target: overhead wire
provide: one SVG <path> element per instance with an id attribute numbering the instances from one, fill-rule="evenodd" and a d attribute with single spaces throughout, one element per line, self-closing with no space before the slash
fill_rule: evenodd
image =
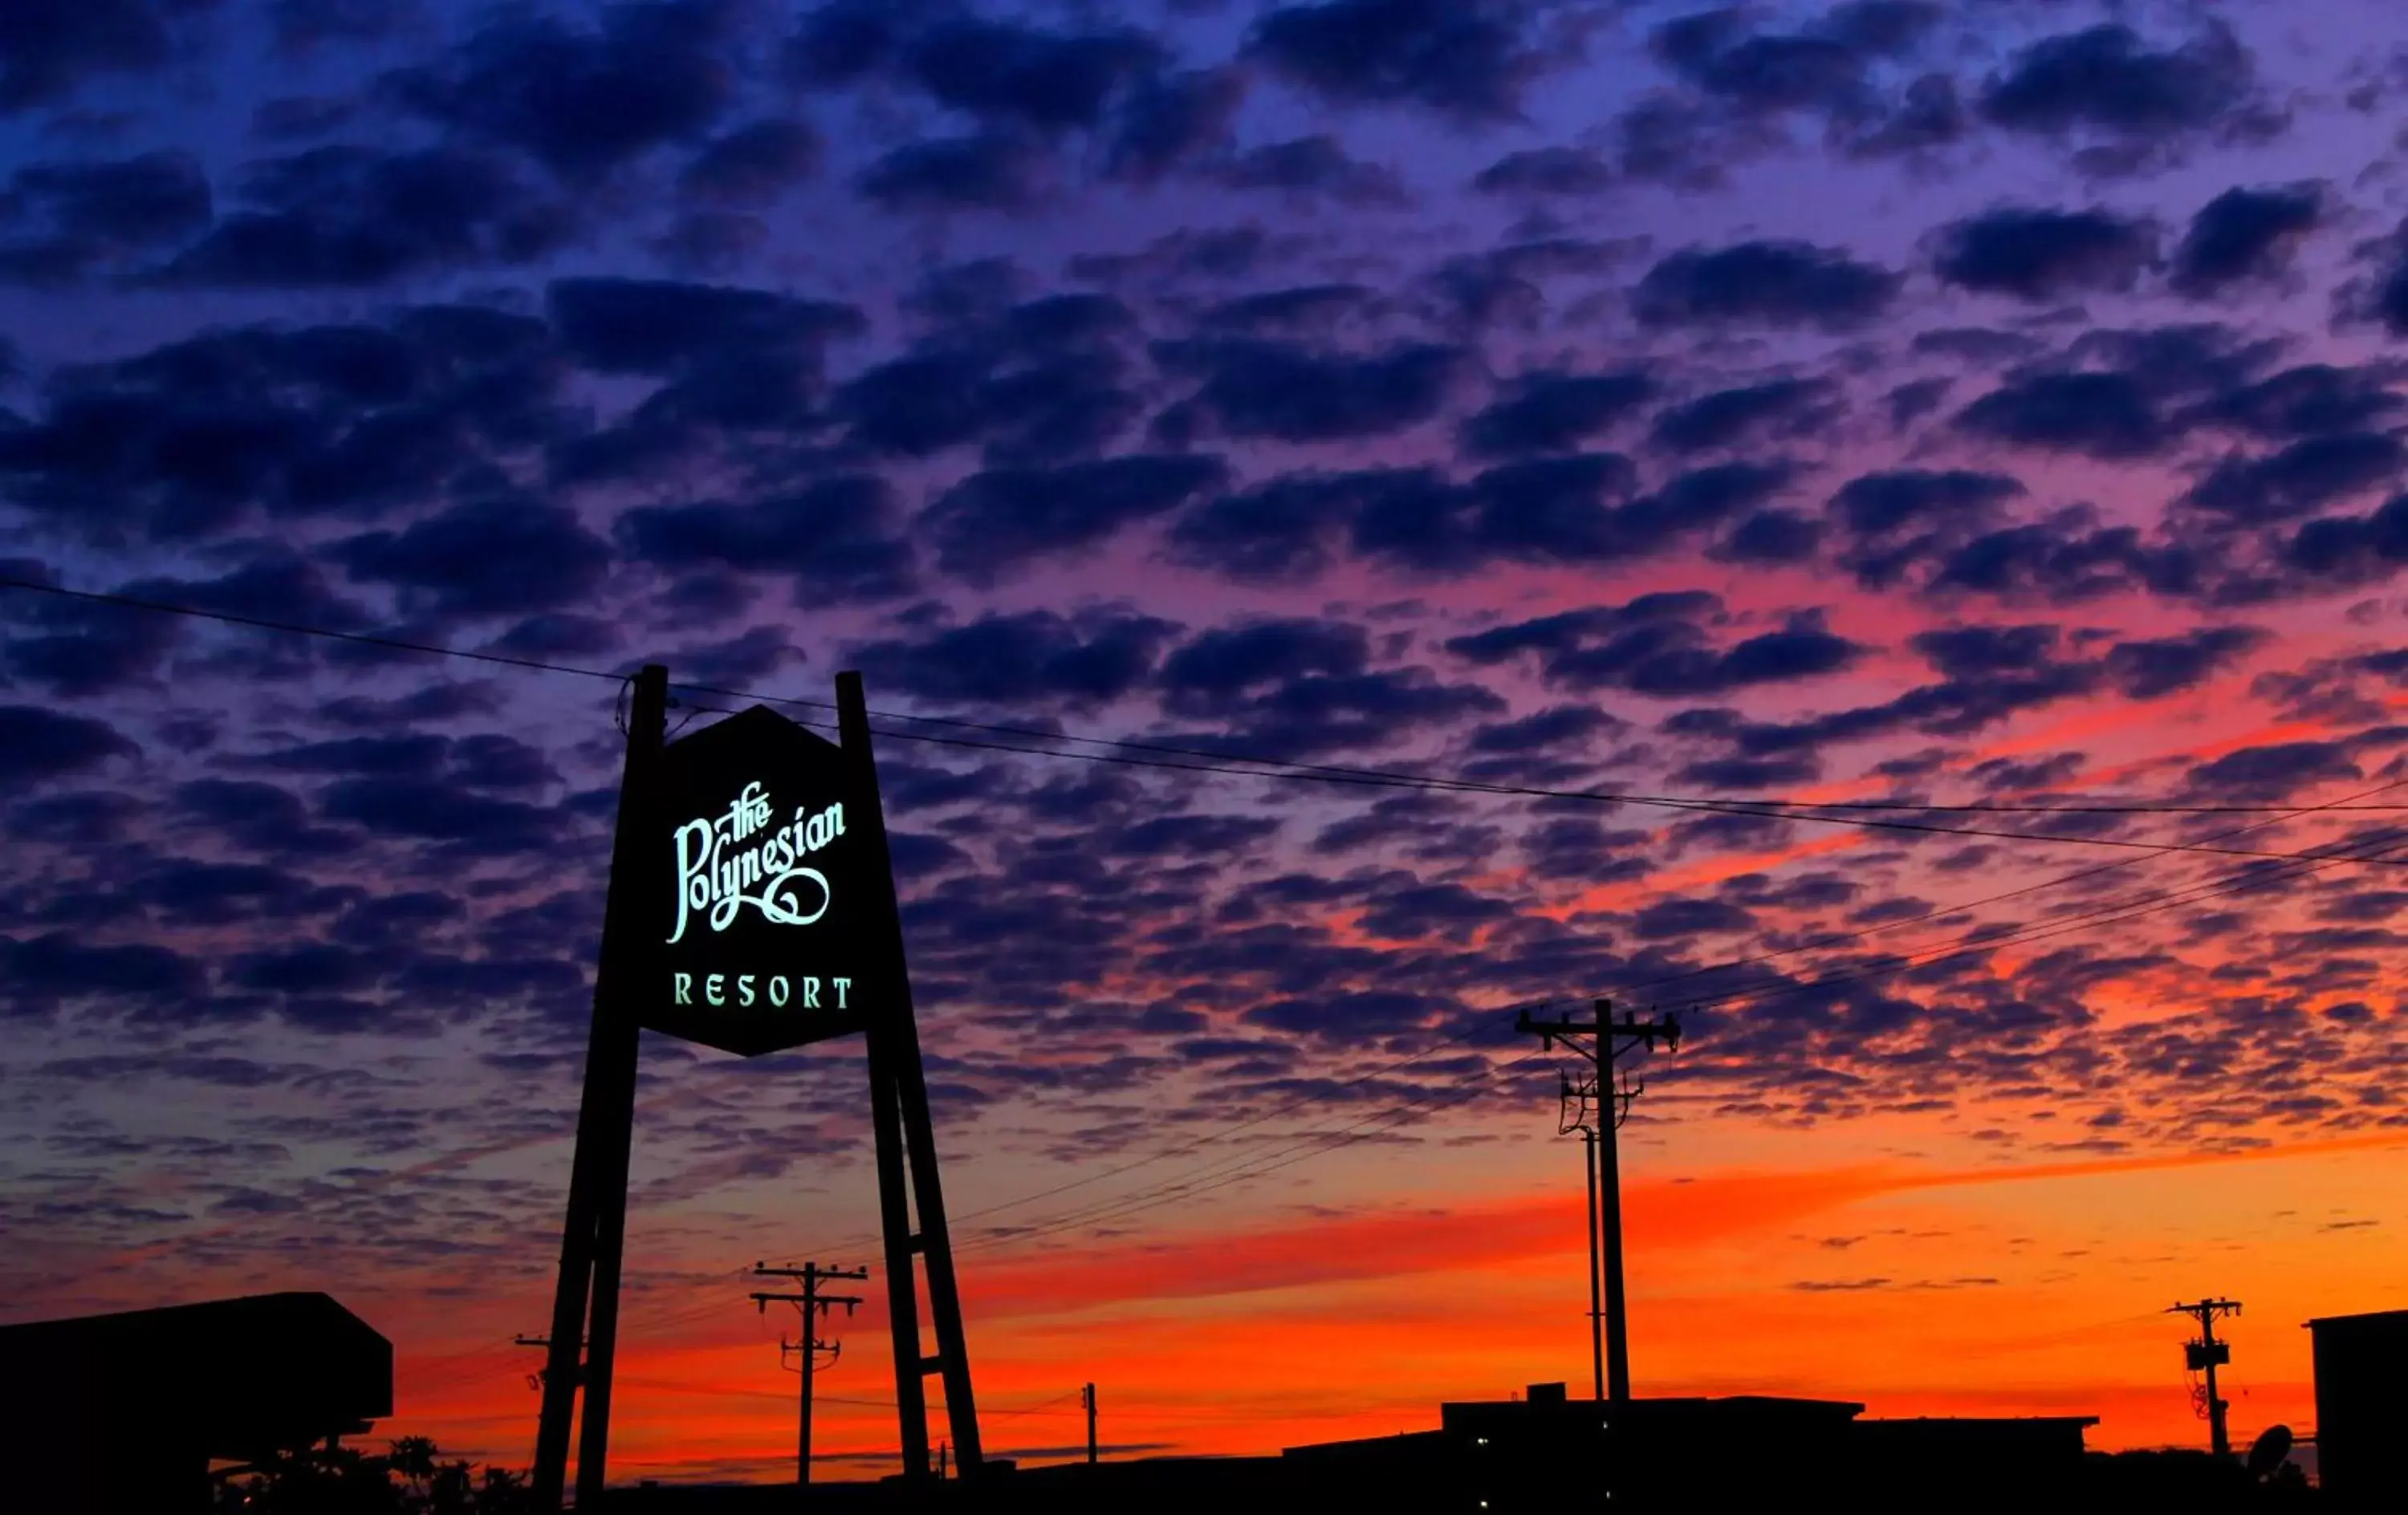
<path id="1" fill-rule="evenodd" d="M 1399 1123 L 1416 1111 L 1410 1109 L 1376 1112 L 1336 1131 L 1312 1133 L 1268 1154 L 1253 1154 L 1216 1165 L 1222 1171 L 1209 1181 L 1202 1180 L 1211 1168 L 1064 1216 L 1051 1218 L 1033 1228 L 1004 1233 L 956 1246 L 960 1253 L 1007 1249 L 1068 1231 L 1085 1229 L 1159 1207 L 1186 1200 L 1304 1161 L 1344 1144 L 1352 1133 L 1366 1125 Z M 1434 1096 L 1449 1106 L 1484 1092 L 1484 1084 L 1541 1058 L 1535 1052 L 1499 1067 L 1485 1065 L 1474 1073 L 1478 1080 L 1469 1089 L 1436 1095 L 1406 1096 L 1408 1106 Z M 2270 881 L 2261 876 L 2192 892 L 2191 895 L 2114 917 L 2111 923 L 2190 902 L 2191 897 L 2230 893 Z M 2082 927 L 2077 923 L 2056 922 L 2039 936 L 2055 936 Z M 1990 941 L 1955 950 L 1948 956 L 2000 945 Z M 1886 976 L 1899 970 L 1893 968 L 1860 977 Z M 1791 986 L 1802 990 L 1822 984 Z"/>
<path id="2" fill-rule="evenodd" d="M 1675 1009 L 1695 1009 L 1765 999 L 1886 977 L 1965 956 L 2131 920 L 2204 899 L 2263 886 L 2317 871 L 2340 860 L 2311 855 L 2300 865 L 2247 864 L 2226 879 L 2114 901 L 2071 918 L 2059 917 L 2007 931 L 1993 927 L 1972 933 L 1956 942 L 1917 949 L 1884 965 L 1684 1002 Z M 1151 1208 L 1226 1185 L 1200 1181 L 1221 1171 L 1230 1183 L 1255 1175 L 1253 1165 L 1264 1154 L 1242 1154 L 1172 1180 L 1041 1222 L 1035 1230 L 997 1233 L 984 1243 L 965 1243 L 965 1251 L 1011 1245 Z M 2120 860 L 1991 898 L 2004 898 L 2130 865 L 2136 860 Z M 1311 1134 L 1269 1155 L 1274 1157 L 1312 1144 L 1320 1134 Z M 991 1213 L 1027 1202 L 1022 1198 L 989 1207 L 980 1213 Z M 2405 779 L 2363 792 L 2376 794 L 2408 783 Z M 2384 832 L 2379 842 L 2361 838 L 2358 845 L 2394 845 Z M 1987 902 L 1977 901 L 1950 908 L 1949 913 Z M 2294 814 L 2307 814 L 2319 807 L 2296 808 Z M 1354 1123 L 1356 1127 L 1381 1118 L 1375 1115 Z M 1484 1076 L 1490 1071 L 1485 1064 L 1474 1076 Z"/>
<path id="3" fill-rule="evenodd" d="M 1204 1145 L 1297 1110 L 1417 1063 L 1467 1042 L 1485 1022 L 1474 1021 L 1438 1042 L 1409 1056 L 1390 1060 L 1340 1083 L 1335 1091 L 1308 1091 L 1279 1106 L 1085 1178 L 1066 1181 L 1032 1194 L 962 1213 L 956 1220 L 969 1220 L 1046 1198 L 1117 1176 L 1199 1149 Z M 1480 1014 L 1492 1015 L 1547 1008 L 1553 1000 L 1539 1000 Z"/>
<path id="4" fill-rule="evenodd" d="M 2236 878 L 2213 885 L 2195 885 L 2168 900 L 2166 890 L 2111 903 L 2071 919 L 2058 917 L 2010 931 L 1988 926 L 1949 944 L 1934 944 L 1901 954 L 1882 967 L 1859 967 L 1849 972 L 1804 981 L 1788 981 L 1746 992 L 1686 1001 L 1674 1008 L 1705 1008 L 1742 1000 L 1764 999 L 1889 976 L 1961 956 L 2059 936 L 2095 924 L 2112 924 L 2203 898 L 2281 880 L 2284 872 L 2279 865 L 2249 864 L 2236 871 Z M 969 1251 L 1008 1245 L 1120 1216 L 1130 1200 L 1163 1195 L 1158 1203 L 1168 1203 L 1192 1192 L 1199 1180 L 1234 1166 L 1240 1169 L 1231 1179 L 1252 1176 L 1243 1169 L 1262 1154 L 1250 1153 L 1206 1166 L 1174 1179 L 1042 1221 L 1036 1231 L 997 1232 L 990 1241 L 963 1244 Z M 1008 1199 L 955 1218 L 964 1221 L 1012 1208 L 1197 1149 L 1222 1136 L 1328 1096 L 1314 1091 L 1277 1109 L 1134 1161 L 1028 1195 Z M 1916 920 L 1961 911 L 2135 865 L 2140 859 L 2120 859 L 1985 898 L 1931 909 Z M 1357 1077 L 1340 1089 L 1356 1087 L 1383 1072 L 1418 1061 L 1462 1042 L 1475 1024 L 1422 1052 Z M 2337 808 L 2348 803 L 2347 798 L 2326 807 L 2297 807 L 2266 826 L 2324 808 Z M 1844 935 L 1856 938 L 1913 922 L 1901 920 Z M 2315 872 L 2335 861 L 2312 856 L 2292 873 Z M 1688 976 L 1622 986 L 1615 993 L 1631 993 Z M 2383 793 L 2408 783 L 2407 778 L 2364 791 L 2358 797 Z M 1719 965 L 1690 971 L 1692 975 L 1727 966 Z M 1834 944 L 1828 939 L 1813 945 L 1817 950 Z M 1274 1156 L 1295 1149 L 1280 1148 Z M 1782 954 L 1762 954 L 1756 961 Z M 1474 1076 L 1486 1073 L 1485 1064 Z M 2136 903 L 2147 908 L 2129 909 Z"/>
<path id="5" fill-rule="evenodd" d="M 1268 1151 L 1251 1151 L 1222 1158 L 1166 1179 L 1039 1219 L 1030 1227 L 997 1230 L 953 1243 L 956 1255 L 1010 1249 L 1042 1237 L 1117 1219 L 1231 1185 L 1363 1138 L 1354 1134 L 1369 1125 L 1402 1123 L 1432 1099 L 1440 1109 L 1466 1100 L 1497 1077 L 1540 1060 L 1544 1054 L 1533 1051 L 1500 1067 L 1484 1060 L 1467 1076 L 1478 1080 L 1467 1089 L 1411 1090 L 1367 1115 L 1336 1129 L 1307 1132 Z M 1020 1196 L 951 1218 L 953 1223 L 1032 1203 L 1045 1193 L 1059 1193 L 1134 1169 L 1276 1117 L 1327 1095 L 1317 1093 L 1149 1156 L 1032 1195 Z M 1415 1062 L 1465 1039 L 1460 1034 L 1396 1065 Z M 1485 1029 L 1500 1022 L 1492 1019 L 1472 1029 Z M 1358 1087 L 1367 1079 L 1357 1078 L 1341 1088 Z"/>
<path id="6" fill-rule="evenodd" d="M 114 593 L 81 591 L 15 576 L 0 576 L 0 587 L 37 593 L 80 602 L 142 609 L 156 613 L 374 647 L 388 650 L 466 659 L 497 665 L 611 681 L 624 680 L 628 673 L 598 670 L 534 658 L 452 647 L 374 634 L 345 631 L 320 625 L 181 605 Z"/>
<path id="7" fill-rule="evenodd" d="M 1502 1016 L 1550 1008 L 1560 1000 L 1548 998 L 1515 1003 L 1494 1010 L 1475 1011 L 1463 1026 L 1435 1043 L 1407 1056 L 1389 1059 L 1336 1084 L 1333 1089 L 1309 1089 L 1270 1108 L 1178 1141 L 1136 1158 L 1038 1191 L 948 1216 L 952 1225 L 1024 1207 L 1200 1150 L 1205 1146 L 1301 1109 L 1469 1043 L 1480 1034 L 1492 1028 Z M 875 1243 L 876 1236 L 856 1235 L 824 1248 L 827 1252 L 842 1251 Z M 1118 1203 L 1125 1194 L 1099 1204 Z"/>
<path id="8" fill-rule="evenodd" d="M 2249 877 L 2194 886 L 2154 903 L 2137 904 L 2128 901 L 2073 917 L 2039 922 L 2028 928 L 1969 940 L 1908 960 L 1806 980 L 1692 999 L 1667 1008 L 1675 1011 L 1718 1008 L 1737 1004 L 1750 1004 L 1889 977 L 1966 956 L 2120 923 L 2208 899 L 2235 893 L 2312 873 L 2340 860 L 2311 859 L 2290 865 L 2287 875 L 2280 864 Z"/>
<path id="9" fill-rule="evenodd" d="M 1289 772 L 1351 780 L 1428 784 L 1503 794 L 1601 800 L 1641 805 L 1673 804 L 1746 805 L 1804 809 L 2042 814 L 2251 814 L 2285 810 L 2285 806 L 2185 805 L 2156 801 L 2015 805 L 1994 802 L 1955 803 L 1888 800 L 1814 801 L 1771 796 L 1677 796 L 1630 791 L 1567 791 L 1271 757 L 1226 749 L 1197 748 L 1127 737 L 1103 737 L 916 713 L 871 710 L 876 719 L 939 725 L 1045 741 L 1080 743 L 1225 764 L 1247 764 Z M 752 692 L 672 684 L 724 696 L 833 710 L 827 702 Z M 995 750 L 1079 758 L 1077 753 L 1043 752 L 998 745 Z M 2397 811 L 2408 806 L 2393 805 L 2365 808 Z M 1250 775 L 1250 768 L 1212 769 Z M 932 740 L 893 731 L 903 739 Z"/>
<path id="10" fill-rule="evenodd" d="M 2286 808 L 2279 806 L 2183 805 L 2160 801 L 2032 805 L 1904 801 L 1813 801 L 1773 796 L 1677 796 L 1617 791 L 1577 791 L 1332 765 L 1121 737 L 1099 737 L 948 717 L 881 710 L 868 712 L 879 720 L 946 726 L 1052 742 L 1068 742 L 1199 760 L 1192 764 L 1157 763 L 890 730 L 882 734 L 903 739 L 1036 756 L 1103 761 L 1262 778 L 1311 779 L 1332 782 L 1765 816 L 1770 818 L 2066 844 L 2123 846 L 2145 850 L 2198 850 L 2196 847 L 2042 833 L 2003 832 L 1816 814 L 1862 810 L 2056 815 L 2200 814 L 2269 813 Z M 20 577 L 0 576 L 0 587 L 240 626 L 621 683 L 629 674 L 535 658 L 460 648 L 101 592 L 80 591 Z M 704 694 L 824 710 L 835 709 L 831 702 L 699 682 L 672 680 L 672 688 Z M 2230 855 L 2281 855 L 2242 851 Z"/>
<path id="11" fill-rule="evenodd" d="M 2152 854 L 2188 853 L 2250 860 L 2225 879 L 2173 891 L 2118 914 L 2126 902 L 2012 932 L 1973 933 L 1957 945 L 1899 953 L 1889 965 L 1799 983 L 1773 985 L 1688 1001 L 1684 1008 L 1744 1003 L 1930 965 L 1953 956 L 2047 938 L 2300 877 L 2343 864 L 2397 865 L 2408 860 L 2369 851 L 2286 852 L 2214 846 L 2213 840 L 2173 843 L 2001 830 L 1876 818 L 1895 814 L 2145 815 L 2279 814 L 2265 826 L 2319 811 L 2402 809 L 2344 803 L 2306 808 L 2185 805 L 2156 802 L 2035 804 L 1686 798 L 1601 791 L 1573 791 L 1324 765 L 882 710 L 879 720 L 980 731 L 1037 741 L 1105 747 L 1111 753 L 1073 752 L 891 730 L 882 735 L 961 748 L 1253 777 L 1647 808 L 2026 842 L 2113 847 Z M 1205 1166 L 1172 1180 L 990 1237 L 984 1246 L 1019 1246 L 1065 1230 L 1089 1227 L 1263 1176 L 1348 1144 L 1368 1127 L 1383 1129 L 1465 1100 L 1497 1079 L 1539 1059 L 1532 1053 L 1498 1067 L 1484 1059 L 1467 1090 L 1409 1093 L 1396 1108 L 1375 1111 L 1332 1131 L 1307 1132 L 1280 1147 Z M 469 650 L 1 578 L 0 585 L 261 630 L 622 683 L 627 675 L 508 654 Z M 1469 1039 L 1476 1022 L 1422 1051 L 1140 1158 L 955 1217 L 967 1221 L 1025 1206 L 1179 1156 L 1431 1057 Z M 2138 860 L 2121 860 L 1973 902 L 1867 928 L 1858 936 L 2047 889 Z M 734 698 L 828 708 L 828 704 L 681 682 L 677 688 Z M 989 1412 L 996 1418 L 1037 1413 L 1077 1396 L 1075 1393 L 1035 1406 Z M 628 1378 L 627 1385 L 704 1393 L 696 1386 Z M 1828 950 L 1837 942 L 1828 938 L 1754 959 Z M 825 1403 L 891 1408 L 891 1402 L 823 1396 Z M 1120 755 L 1132 751 L 1193 760 L 1172 764 Z M 1695 968 L 1678 978 L 1730 969 L 1740 963 Z M 450 1365 L 487 1355 L 487 1350 L 454 1354 Z M 2350 845 L 2391 847 L 2393 842 L 2359 838 Z M 688 705 L 689 714 L 725 713 Z M 976 1237 L 956 1250 L 982 1250 Z"/>
<path id="12" fill-rule="evenodd" d="M 2299 854 L 2193 843 L 2143 841 L 2126 838 L 2026 832 L 1971 826 L 1949 826 L 1855 815 L 1826 815 L 1786 807 L 1790 802 L 1684 799 L 1502 784 L 1369 770 L 1333 770 L 1325 765 L 1248 768 L 1108 753 L 1072 753 L 917 733 L 887 731 L 878 735 L 940 745 L 1148 768 L 1417 791 L 1542 799 L 1612 807 L 1627 804 L 1646 808 L 1894 831 L 2059 845 L 2100 847 L 2156 853 L 2194 853 L 2226 856 L 2286 859 Z M 2403 866 L 2401 859 L 2344 856 L 2336 861 Z"/>
<path id="13" fill-rule="evenodd" d="M 1334 1130 L 1308 1132 L 1269 1151 L 1248 1153 L 1222 1161 L 1190 1174 L 1060 1216 L 1047 1218 L 1028 1228 L 997 1233 L 957 1245 L 956 1252 L 975 1252 L 1011 1248 L 1068 1231 L 1082 1229 L 1208 1193 L 1289 1166 L 1377 1134 L 1364 1127 L 1386 1128 L 1400 1124 L 1417 1116 L 1457 1105 L 1481 1093 L 1498 1077 L 1546 1060 L 1547 1053 L 1534 1050 L 1501 1065 L 1484 1063 L 1469 1072 L 1466 1088 L 1414 1092 L 1398 1097 L 1394 1108 L 1377 1110 Z M 1436 1101 L 1426 1113 L 1419 1107 Z"/>
<path id="14" fill-rule="evenodd" d="M 1651 979 L 1617 986 L 1616 993 L 1641 993 L 1696 978 L 1811 951 L 1824 951 L 1834 946 L 2034 893 L 2140 865 L 2148 858 L 2116 858 L 1978 899 L 1928 908 L 1914 914 L 1849 931 L 1826 934 L 1813 941 L 1754 955 L 1699 966 Z M 2408 786 L 2408 777 L 2372 787 L 2329 804 L 2297 807 L 2270 820 L 2214 834 L 2214 840 L 2275 826 L 2304 816 L 2354 808 L 2350 802 Z M 2323 862 L 2312 852 L 2295 855 L 2313 862 Z M 1965 938 L 1969 943 L 1979 939 L 1978 931 Z M 2240 865 L 2242 870 L 2260 865 L 2250 862 Z"/>
<path id="15" fill-rule="evenodd" d="M 2303 865 L 2307 872 L 2340 864 L 2400 865 L 2408 860 L 2386 855 L 2334 851 L 2302 853 L 2218 847 L 2207 842 L 2150 842 L 2125 838 L 2016 831 L 1882 819 L 1860 812 L 1975 813 L 2100 815 L 2281 813 L 2285 820 L 2326 809 L 2401 809 L 2341 802 L 2326 807 L 2194 806 L 2164 803 L 2010 805 L 1996 802 L 1951 804 L 1901 801 L 1806 801 L 1783 798 L 1688 798 L 1611 791 L 1579 791 L 1326 765 L 1125 738 L 1106 738 L 944 717 L 873 711 L 879 720 L 973 730 L 1054 744 L 1071 743 L 1112 749 L 1107 752 L 1078 752 L 891 730 L 882 735 L 968 749 L 1231 775 L 1607 805 L 1625 804 L 1705 813 L 2028 842 L 2114 847 L 2150 854 L 2192 853 Z M 32 579 L 0 577 L 0 586 L 63 597 L 406 652 L 464 659 L 514 668 L 618 681 L 624 690 L 626 673 L 211 609 L 122 594 L 73 590 Z M 982 1215 L 1014 1208 L 1200 1148 L 1218 1136 L 1212 1133 L 1125 1165 L 974 1212 Z M 2088 917 L 2043 923 L 2022 934 L 1990 935 L 1944 950 L 1948 956 L 2078 929 Z M 678 682 L 678 690 L 827 710 L 830 703 L 699 683 Z M 1693 1003 L 1702 1006 L 1797 992 L 1842 980 L 1825 979 L 1714 996 Z M 1902 954 L 1897 966 L 1857 971 L 1853 978 L 1893 972 L 1943 959 Z M 2203 890 L 2204 895 L 2255 886 L 2272 874 Z M 1297 1108 L 1295 1102 L 1230 1127 L 1240 1130 Z M 1462 1039 L 1459 1034 L 1397 1065 L 1420 1061 Z M 1133 751 L 1197 760 L 1175 763 L 1125 755 Z M 2053 886 L 2057 880 L 1990 897 L 1995 901 Z M 1828 949 L 1829 940 L 1763 956 Z M 1689 975 L 1727 970 L 1729 964 L 1689 970 Z M 1353 1087 L 1379 1074 L 1377 1068 L 1340 1087 Z M 1910 920 L 1880 924 L 1860 934 L 1914 922 Z M 1230 1179 L 1249 1175 L 1241 1163 Z"/>

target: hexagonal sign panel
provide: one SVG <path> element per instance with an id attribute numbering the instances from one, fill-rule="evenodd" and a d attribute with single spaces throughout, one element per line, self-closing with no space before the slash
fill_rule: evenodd
<path id="1" fill-rule="evenodd" d="M 656 984 L 644 997 L 643 1025 L 655 1031 L 749 1057 L 859 1031 L 895 970 L 892 947 L 881 953 L 868 928 L 883 915 L 877 891 L 891 898 L 892 881 L 873 858 L 873 838 L 847 810 L 848 791 L 841 748 L 758 705 L 667 745 L 661 757 L 661 835 L 647 840 L 648 885 L 666 908 L 642 912 L 660 937 L 651 955 Z"/>

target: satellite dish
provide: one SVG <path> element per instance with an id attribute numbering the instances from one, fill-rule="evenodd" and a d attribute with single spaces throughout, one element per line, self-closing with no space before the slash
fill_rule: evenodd
<path id="1" fill-rule="evenodd" d="M 2247 1470 L 2253 1479 L 2261 1480 L 2272 1475 L 2284 1463 L 2293 1447 L 2294 1439 L 2291 1430 L 2286 1425 L 2279 1423 L 2267 1428 L 2254 1442 L 2247 1459 Z"/>

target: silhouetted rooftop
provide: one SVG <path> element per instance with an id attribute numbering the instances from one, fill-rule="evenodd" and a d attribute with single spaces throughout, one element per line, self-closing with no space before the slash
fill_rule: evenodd
<path id="1" fill-rule="evenodd" d="M 357 1430 L 392 1412 L 393 1350 L 389 1341 L 325 1293 L 287 1293 L 0 1327 L 0 1456 L 35 1508 L 50 1511 L 162 1511 L 205 1508 L 209 1461 L 245 1462 Z"/>

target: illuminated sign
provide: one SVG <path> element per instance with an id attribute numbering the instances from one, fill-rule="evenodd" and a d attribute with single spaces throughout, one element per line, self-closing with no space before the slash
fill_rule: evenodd
<path id="1" fill-rule="evenodd" d="M 662 752 L 655 837 L 646 841 L 647 875 L 659 882 L 654 987 L 644 996 L 646 1027 L 746 1056 L 778 1050 L 862 1029 L 882 985 L 867 930 L 891 901 L 891 882 L 872 856 L 866 834 L 846 822 L 846 767 L 840 749 L 764 707 L 755 707 L 668 745 Z"/>

